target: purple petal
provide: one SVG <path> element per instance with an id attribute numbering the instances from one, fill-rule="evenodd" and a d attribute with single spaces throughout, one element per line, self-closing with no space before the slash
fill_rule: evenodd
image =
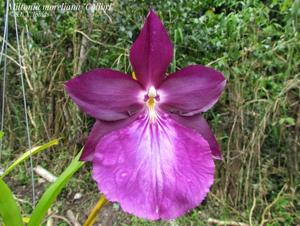
<path id="1" fill-rule="evenodd" d="M 162 83 L 158 90 L 161 99 L 161 107 L 165 110 L 170 112 L 188 116 L 207 111 L 210 108 L 216 103 L 224 88 L 226 83 L 224 76 L 219 72 L 211 68 L 199 65 L 192 65 L 194 66 L 189 66 L 168 76 L 166 80 Z"/>
<path id="2" fill-rule="evenodd" d="M 197 131 L 209 144 L 211 151 L 212 154 L 215 159 L 222 159 L 222 155 L 219 146 L 215 137 L 206 120 L 202 115 L 186 116 L 180 116 L 175 114 L 171 114 L 171 117 L 179 123 L 189 128 L 191 128 Z"/>
<path id="3" fill-rule="evenodd" d="M 143 84 L 146 89 L 152 86 L 157 87 L 160 83 L 164 77 L 166 71 L 172 59 L 173 55 L 173 47 L 172 43 L 164 26 L 154 11 L 150 11 L 145 22 L 143 27 L 138 37 L 132 46 L 130 53 L 130 60 L 136 75 L 137 79 Z"/>
<path id="4" fill-rule="evenodd" d="M 127 118 L 134 114 L 143 108 L 143 103 L 139 99 L 140 95 L 143 91 L 141 86 L 129 76 L 120 72 L 108 69 L 98 69 L 85 73 L 70 80 L 65 83 L 65 88 L 73 100 L 84 112 L 97 119 L 110 121 L 113 120 L 118 120 Z"/>
<path id="5" fill-rule="evenodd" d="M 156 123 L 150 123 L 147 115 L 141 115 L 138 119 L 128 126 L 103 137 L 96 147 L 96 151 L 93 162 L 93 177 L 96 181 L 100 190 L 111 201 L 119 202 L 123 210 L 139 217 L 153 220 L 160 219 L 173 219 L 181 215 L 200 204 L 207 194 L 213 182 L 214 172 L 214 164 L 208 143 L 195 131 L 181 125 L 166 115 L 163 116 L 159 115 Z"/>
<path id="6" fill-rule="evenodd" d="M 122 128 L 133 122 L 137 118 L 137 114 L 126 119 L 114 121 L 107 121 L 97 120 L 94 125 L 88 137 L 81 156 L 79 160 L 86 161 L 92 161 L 95 152 L 96 146 L 102 137 L 107 134 L 115 130 L 121 129 Z"/>

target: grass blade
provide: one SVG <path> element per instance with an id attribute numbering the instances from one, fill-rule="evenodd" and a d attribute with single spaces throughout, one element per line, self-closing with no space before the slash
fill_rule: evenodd
<path id="1" fill-rule="evenodd" d="M 57 197 L 60 193 L 63 188 L 67 183 L 74 173 L 80 169 L 83 166 L 84 162 L 80 162 L 79 159 L 81 152 L 80 152 L 70 164 L 67 168 L 57 179 L 45 192 L 39 201 L 31 216 L 28 226 L 34 226 L 38 225 L 42 223 L 42 221 L 46 215 L 48 210 Z"/>
<path id="2" fill-rule="evenodd" d="M 11 191 L 4 181 L 0 178 L 0 214 L 3 220 L 5 226 L 21 226 L 23 225 L 22 218 L 20 211 L 15 200 Z"/>
<path id="3" fill-rule="evenodd" d="M 47 143 L 40 146 L 35 147 L 30 150 L 27 151 L 23 154 L 7 168 L 1 176 L 0 178 L 2 179 L 11 171 L 18 165 L 30 157 L 30 153 L 32 155 L 39 153 L 41 151 L 46 149 L 50 147 L 58 144 L 59 139 L 54 139 Z"/>

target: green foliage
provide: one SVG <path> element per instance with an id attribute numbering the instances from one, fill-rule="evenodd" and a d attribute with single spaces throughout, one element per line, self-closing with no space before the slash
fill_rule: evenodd
<path id="1" fill-rule="evenodd" d="M 4 183 L 3 178 L 18 165 L 23 162 L 31 156 L 29 155 L 34 155 L 48 148 L 58 144 L 58 139 L 55 139 L 45 144 L 36 147 L 26 152 L 22 155 L 9 166 L 4 172 L 1 176 L 0 181 L 0 214 L 3 219 L 3 222 L 8 226 L 14 226 L 23 225 L 22 220 L 21 214 L 16 202 L 13 197 L 12 193 L 7 185 Z M 75 172 L 76 172 L 82 167 L 84 163 L 79 161 L 79 158 L 82 152 L 80 152 L 71 163 L 57 179 L 45 192 L 40 199 L 36 207 L 34 208 L 28 224 L 32 226 L 41 225 L 42 221 L 46 215 L 48 210 L 57 197 L 61 192 Z"/>
<path id="2" fill-rule="evenodd" d="M 58 139 L 53 139 L 55 140 L 51 140 L 51 141 L 40 146 L 35 147 L 30 150 L 27 151 L 23 154 L 8 167 L 1 176 L 0 178 L 2 179 L 11 171 L 17 166 L 21 163 L 23 162 L 31 156 L 29 155 L 34 155 L 48 148 L 58 144 Z"/>
<path id="3" fill-rule="evenodd" d="M 2 139 L 4 135 L 4 132 L 2 131 L 0 131 L 0 139 Z"/>
<path id="4" fill-rule="evenodd" d="M 4 181 L 0 178 L 0 217 L 1 215 L 3 221 L 6 226 L 22 226 L 23 224 L 21 214 L 16 202 L 11 191 Z"/>
<path id="5" fill-rule="evenodd" d="M 81 154 L 81 151 L 71 163 L 57 179 L 45 192 L 40 199 L 37 205 L 34 209 L 29 221 L 28 226 L 35 226 L 41 224 L 42 221 L 46 215 L 48 210 L 51 206 L 57 197 L 73 175 L 76 172 L 83 166 L 84 162 L 79 161 L 79 158 Z"/>
<path id="6" fill-rule="evenodd" d="M 270 204 L 286 182 L 290 187 L 282 197 L 289 202 L 289 208 L 280 209 L 278 203 L 272 207 L 270 213 L 265 216 L 271 225 L 282 225 L 281 219 L 286 218 L 288 223 L 300 224 L 299 214 L 300 200 L 299 193 L 299 117 L 300 83 L 299 79 L 300 57 L 300 38 L 299 33 L 300 1 L 282 0 L 260 1 L 199 0 L 159 1 L 127 0 L 114 2 L 113 10 L 106 14 L 96 12 L 92 17 L 85 11 L 70 13 L 56 12 L 44 18 L 35 18 L 29 15 L 19 16 L 22 46 L 22 53 L 28 79 L 33 89 L 27 89 L 31 119 L 31 136 L 34 142 L 54 137 L 66 137 L 65 141 L 57 146 L 57 151 L 40 155 L 36 160 L 43 165 L 51 167 L 54 173 L 61 172 L 68 161 L 76 155 L 78 148 L 82 146 L 94 121 L 80 112 L 64 93 L 63 83 L 77 74 L 99 67 L 110 67 L 130 74 L 132 70 L 128 58 L 130 46 L 137 36 L 144 19 L 150 7 L 154 8 L 159 14 L 168 30 L 175 47 L 175 57 L 168 72 L 172 72 L 191 64 L 202 64 L 211 66 L 223 72 L 227 79 L 226 90 L 218 103 L 211 109 L 205 115 L 217 137 L 223 153 L 224 161 L 216 163 L 216 178 L 211 194 L 201 206 L 201 215 L 197 209 L 175 221 L 182 225 L 206 225 L 208 217 L 224 220 L 234 220 L 249 223 L 250 214 L 252 209 L 252 222 L 255 226 L 260 222 L 263 210 Z M 23 113 L 19 92 L 19 82 L 15 65 L 11 62 L 8 66 L 9 77 L 7 94 L 6 123 L 8 133 L 5 133 L 6 143 L 10 150 L 22 150 L 27 142 L 24 132 Z M 91 178 L 89 168 L 80 175 L 81 182 L 67 188 L 70 193 L 76 189 L 81 189 L 91 197 L 98 193 L 97 187 Z M 136 225 L 164 225 L 160 222 L 151 223 L 126 216 L 119 224 Z M 91 203 L 83 205 L 73 205 L 75 211 L 83 218 Z M 43 4 L 59 4 L 62 2 L 44 0 Z M 67 197 L 60 206 L 59 211 L 64 211 L 64 204 L 69 202 Z M 14 59 L 16 53 L 10 48 L 7 54 Z M 23 171 L 20 175 L 25 178 L 27 174 Z M 84 45 L 84 55 L 79 55 Z M 15 47 L 14 39 L 9 42 Z M 15 27 L 10 23 L 10 31 Z M 25 36 L 28 29 L 29 37 Z"/>
<path id="7" fill-rule="evenodd" d="M 37 206 L 33 210 L 28 226 L 35 226 L 41 224 L 48 211 L 51 206 L 68 182 L 73 175 L 75 173 L 83 166 L 84 162 L 80 162 L 79 159 L 81 151 L 76 157 L 64 171 L 57 179 L 45 192 L 39 200 Z M 0 215 L 2 218 L 5 225 L 10 226 L 16 226 L 23 225 L 21 214 L 16 202 L 13 197 L 12 193 L 9 188 L 4 182 L 1 177 L 0 182 Z"/>

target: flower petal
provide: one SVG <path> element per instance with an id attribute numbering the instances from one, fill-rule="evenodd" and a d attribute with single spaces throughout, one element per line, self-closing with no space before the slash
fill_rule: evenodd
<path id="1" fill-rule="evenodd" d="M 147 90 L 151 86 L 157 87 L 160 83 L 164 77 L 166 71 L 172 59 L 173 55 L 173 45 L 164 26 L 155 12 L 151 10 L 148 15 L 145 22 L 143 27 L 138 37 L 132 46 L 130 53 L 130 60 L 134 70 L 137 78 L 144 86 Z"/>
<path id="2" fill-rule="evenodd" d="M 214 164 L 208 143 L 196 132 L 189 128 L 182 126 L 168 116 L 159 115 L 157 119 L 156 123 L 150 123 L 147 115 L 141 115 L 138 119 L 128 126 L 117 131 L 110 133 L 102 138 L 96 147 L 96 151 L 93 162 L 93 177 L 96 181 L 100 190 L 111 201 L 115 201 L 119 202 L 123 210 L 140 217 L 153 220 L 160 219 L 173 219 L 181 215 L 200 204 L 207 194 L 213 182 L 214 172 Z"/>
<path id="3" fill-rule="evenodd" d="M 219 146 L 215 137 L 206 120 L 202 115 L 186 116 L 180 116 L 175 114 L 171 114 L 171 117 L 179 123 L 189 128 L 191 128 L 197 131 L 209 144 L 211 151 L 212 154 L 215 159 L 222 159 L 222 155 Z"/>
<path id="4" fill-rule="evenodd" d="M 131 123 L 136 119 L 138 115 L 136 113 L 135 115 L 130 117 L 126 119 L 114 121 L 107 121 L 97 120 L 93 126 L 90 132 L 83 150 L 80 160 L 85 161 L 92 161 L 96 148 L 96 146 L 102 137 L 107 134 L 115 130 L 121 129 Z"/>
<path id="5" fill-rule="evenodd" d="M 198 113 L 207 111 L 210 108 L 216 103 L 224 88 L 226 83 L 224 76 L 219 72 L 211 68 L 199 65 L 192 65 L 194 66 L 189 66 L 168 76 L 166 80 L 162 83 L 158 90 L 160 97 L 161 106 L 163 109 L 173 113 L 190 116 Z"/>
<path id="6" fill-rule="evenodd" d="M 84 112 L 97 119 L 110 121 L 113 120 L 118 120 L 127 118 L 134 114 L 143 108 L 143 103 L 139 103 L 139 95 L 143 90 L 141 86 L 129 76 L 120 72 L 108 69 L 98 69 L 85 73 L 70 80 L 65 83 L 65 88 L 73 100 Z"/>

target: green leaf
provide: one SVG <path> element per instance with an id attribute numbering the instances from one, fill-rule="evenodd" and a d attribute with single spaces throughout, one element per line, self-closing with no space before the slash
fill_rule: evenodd
<path id="1" fill-rule="evenodd" d="M 67 168 L 57 179 L 45 192 L 42 196 L 32 214 L 28 226 L 35 226 L 41 224 L 48 211 L 48 210 L 57 197 L 75 172 L 77 171 L 83 166 L 84 162 L 79 161 L 79 158 L 81 154 L 81 152 L 80 152 L 71 163 Z"/>
<path id="2" fill-rule="evenodd" d="M 8 167 L 4 172 L 0 178 L 2 179 L 11 171 L 19 164 L 24 161 L 30 157 L 30 153 L 32 155 L 39 153 L 39 152 L 48 148 L 54 145 L 57 145 L 59 140 L 60 139 L 54 139 L 47 143 L 40 146 L 35 147 L 30 150 L 29 150 L 23 154 Z"/>
<path id="3" fill-rule="evenodd" d="M 280 125 L 285 124 L 290 126 L 294 126 L 295 124 L 296 123 L 294 118 L 290 117 L 283 117 L 285 118 L 281 118 L 279 121 L 279 123 Z"/>
<path id="4" fill-rule="evenodd" d="M 9 226 L 21 226 L 23 225 L 22 218 L 20 211 L 15 200 L 11 191 L 4 181 L 0 178 L 0 215 L 3 219 L 4 225 Z"/>
<path id="5" fill-rule="evenodd" d="M 0 131 L 0 139 L 2 139 L 4 135 L 4 132 L 2 131 Z"/>

